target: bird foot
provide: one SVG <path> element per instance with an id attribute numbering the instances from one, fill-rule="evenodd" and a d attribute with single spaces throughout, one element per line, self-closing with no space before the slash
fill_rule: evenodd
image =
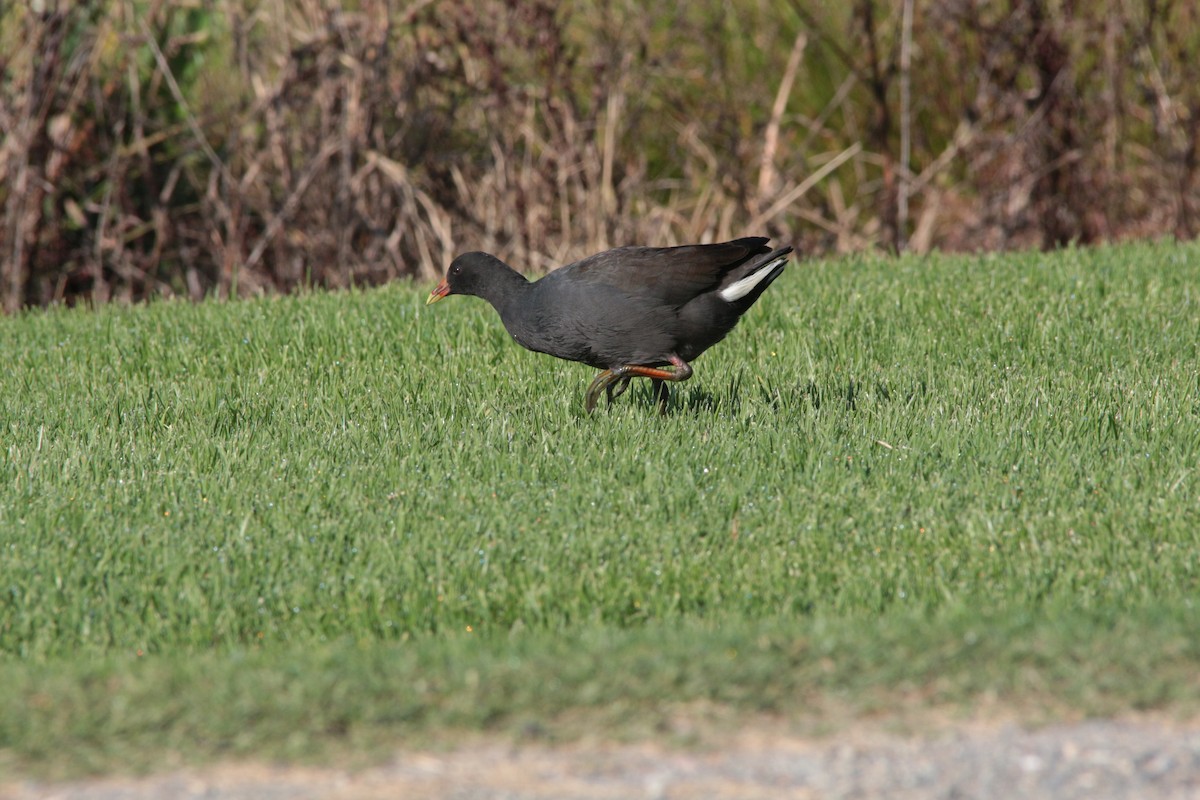
<path id="1" fill-rule="evenodd" d="M 633 377 L 646 377 L 651 379 L 654 384 L 654 393 L 659 406 L 660 413 L 664 413 L 669 393 L 665 382 L 681 382 L 690 378 L 693 371 L 690 365 L 677 356 L 673 355 L 668 359 L 675 370 L 671 371 L 662 368 L 637 365 L 625 365 L 602 371 L 591 382 L 585 395 L 585 411 L 590 414 L 594 411 L 601 390 L 604 390 L 609 402 L 623 394 Z"/>

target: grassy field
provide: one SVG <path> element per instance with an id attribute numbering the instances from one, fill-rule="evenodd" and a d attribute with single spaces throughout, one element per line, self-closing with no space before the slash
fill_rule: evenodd
<path id="1" fill-rule="evenodd" d="M 997 703 L 1043 715 L 1200 710 L 1200 353 L 1200 247 L 1167 243 L 1007 256 L 855 259 L 794 264 L 724 343 L 702 358 L 661 419 L 644 385 L 588 418 L 581 407 L 591 370 L 520 350 L 482 301 L 457 297 L 427 309 L 417 287 L 219 303 L 37 312 L 0 320 L 7 363 L 0 389 L 0 767 L 57 775 L 247 755 L 317 758 L 336 752 L 365 752 L 463 729 L 566 738 L 586 729 L 618 736 L 661 735 L 673 714 L 702 708 L 722 719 L 763 712 L 814 723 L 929 704 L 967 712 Z"/>

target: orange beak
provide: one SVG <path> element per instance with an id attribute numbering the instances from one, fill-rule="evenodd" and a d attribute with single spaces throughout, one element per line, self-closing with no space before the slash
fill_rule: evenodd
<path id="1" fill-rule="evenodd" d="M 430 294 L 426 302 L 427 305 L 437 302 L 451 293 L 450 287 L 447 281 L 443 279 L 434 289 Z"/>

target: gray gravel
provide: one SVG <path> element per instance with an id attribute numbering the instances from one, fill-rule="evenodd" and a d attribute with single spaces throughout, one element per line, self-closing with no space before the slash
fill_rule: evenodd
<path id="1" fill-rule="evenodd" d="M 1200 798 L 1200 726 L 1150 721 L 1093 721 L 1028 730 L 1012 725 L 968 725 L 925 736 L 905 737 L 858 729 L 819 739 L 800 739 L 759 731 L 744 732 L 720 747 L 699 751 L 674 750 L 653 745 L 575 745 L 559 747 L 474 744 L 445 752 L 400 754 L 389 764 L 356 773 L 325 769 L 238 765 L 172 773 L 141 779 L 108 779 L 57 785 L 0 783 L 0 798 L 16 800 L 379 800 L 386 798 L 452 798 L 456 800 L 598 800 L 643 798 L 647 800 L 785 798 L 1041 798 L 1102 800 L 1106 798 Z"/>

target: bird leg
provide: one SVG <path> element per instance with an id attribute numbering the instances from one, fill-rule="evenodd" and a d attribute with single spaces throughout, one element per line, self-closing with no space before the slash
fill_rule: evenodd
<path id="1" fill-rule="evenodd" d="M 659 379 L 652 379 L 652 396 L 657 403 L 660 416 L 665 414 L 670 393 L 666 382 Z"/>
<path id="2" fill-rule="evenodd" d="M 690 365 L 675 354 L 668 359 L 675 370 L 670 371 L 661 368 L 638 365 L 625 365 L 600 372 L 590 385 L 585 395 L 585 408 L 588 413 L 594 411 L 601 389 L 605 390 L 610 400 L 624 392 L 633 377 L 646 377 L 657 383 L 656 392 L 661 412 L 665 407 L 667 392 L 665 381 L 676 382 L 684 381 L 691 377 L 693 371 Z M 609 395 L 609 390 L 616 390 Z"/>
<path id="3" fill-rule="evenodd" d="M 670 394 L 665 381 L 660 379 L 652 378 L 652 398 L 657 402 L 660 415 L 665 415 L 668 399 Z M 626 375 L 618 382 L 606 387 L 606 397 L 609 405 L 626 391 L 633 376 Z"/>

